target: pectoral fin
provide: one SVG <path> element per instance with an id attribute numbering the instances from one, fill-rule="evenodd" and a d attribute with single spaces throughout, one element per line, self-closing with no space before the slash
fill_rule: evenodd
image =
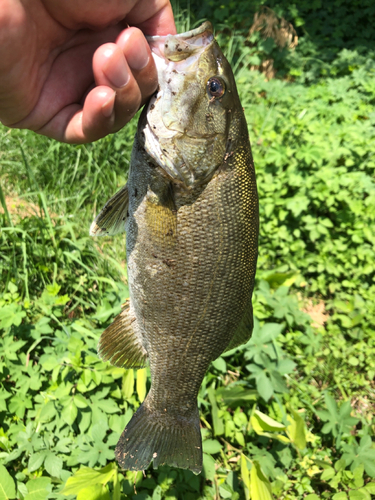
<path id="1" fill-rule="evenodd" d="M 137 321 L 131 312 L 129 300 L 125 304 L 124 308 L 114 321 L 101 335 L 98 346 L 98 355 L 105 361 L 109 361 L 112 365 L 124 368 L 140 368 L 146 365 L 147 357 L 147 353 L 141 342 L 141 337 L 138 331 L 138 326 Z"/>
<path id="2" fill-rule="evenodd" d="M 127 184 L 122 188 L 106 203 L 101 211 L 90 226 L 90 236 L 111 236 L 125 231 L 125 224 L 128 213 L 129 196 Z"/>
<path id="3" fill-rule="evenodd" d="M 147 226 L 147 229 L 152 236 L 155 245 L 164 249 L 173 247 L 176 243 L 177 239 L 177 212 L 174 200 L 172 184 L 170 184 L 165 186 L 165 190 L 157 195 L 150 188 L 148 191 L 146 197 L 147 208 L 145 222 Z"/>

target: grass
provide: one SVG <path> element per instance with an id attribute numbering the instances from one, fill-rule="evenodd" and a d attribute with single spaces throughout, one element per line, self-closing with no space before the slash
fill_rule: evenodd
<path id="1" fill-rule="evenodd" d="M 86 146 L 68 146 L 28 132 L 0 128 L 0 200 L 2 206 L 0 244 L 0 463 L 5 465 L 18 492 L 8 498 L 62 498 L 60 493 L 89 500 L 234 498 L 257 498 L 255 486 L 264 488 L 264 498 L 291 499 L 370 499 L 375 492 L 374 397 L 375 388 L 374 227 L 375 208 L 374 159 L 373 69 L 368 63 L 313 82 L 293 75 L 268 81 L 262 75 L 249 69 L 257 58 L 267 57 L 262 39 L 246 50 L 242 32 L 232 36 L 223 31 L 218 35 L 235 68 L 239 91 L 247 117 L 257 171 L 261 213 L 260 255 L 254 299 L 255 329 L 250 343 L 213 362 L 200 390 L 199 401 L 204 447 L 204 471 L 200 476 L 167 467 L 136 474 L 117 470 L 113 450 L 121 431 L 143 399 L 149 385 L 148 370 L 122 370 L 102 363 L 96 356 L 96 341 L 127 296 L 124 236 L 95 241 L 87 236 L 91 221 L 104 202 L 126 181 L 136 121 L 115 135 Z M 194 25 L 181 7 L 177 14 L 183 30 Z M 314 324 L 307 312 L 321 313 Z M 0 464 L 0 485 L 6 473 Z M 225 9 L 235 8 L 224 1 Z"/>

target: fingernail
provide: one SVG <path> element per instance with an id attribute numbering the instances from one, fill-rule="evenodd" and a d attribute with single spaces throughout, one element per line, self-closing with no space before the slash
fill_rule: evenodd
<path id="1" fill-rule="evenodd" d="M 108 63 L 104 66 L 103 71 L 106 76 L 112 85 L 116 88 L 120 88 L 125 86 L 128 82 L 130 78 L 129 71 L 124 57 L 121 53 L 119 57 L 110 57 L 114 54 L 108 50 L 108 54 L 104 53 L 108 58 Z"/>
<path id="2" fill-rule="evenodd" d="M 103 115 L 107 118 L 108 118 L 112 115 L 114 107 L 116 92 L 114 91 L 113 93 L 102 106 L 101 110 L 102 110 Z"/>
<path id="3" fill-rule="evenodd" d="M 148 64 L 149 60 L 149 53 L 147 47 L 147 42 L 144 40 L 136 46 L 136 50 L 131 50 L 127 53 L 126 58 L 128 63 L 131 68 L 138 71 L 144 68 Z"/>

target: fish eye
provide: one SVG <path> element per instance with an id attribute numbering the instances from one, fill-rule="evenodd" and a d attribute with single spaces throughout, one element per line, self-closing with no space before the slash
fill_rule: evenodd
<path id="1" fill-rule="evenodd" d="M 207 85 L 207 90 L 208 92 L 212 97 L 219 98 L 223 96 L 225 92 L 225 84 L 223 80 L 217 77 L 213 77 L 208 80 Z"/>

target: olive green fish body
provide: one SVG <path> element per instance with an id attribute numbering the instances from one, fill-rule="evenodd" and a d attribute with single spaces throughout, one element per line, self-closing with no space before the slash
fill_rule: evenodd
<path id="1" fill-rule="evenodd" d="M 210 363 L 224 351 L 246 341 L 252 330 L 251 296 L 253 288 L 257 255 L 258 223 L 258 201 L 253 163 L 245 118 L 230 73 L 229 80 L 229 100 L 220 103 L 207 96 L 205 87 L 194 112 L 206 120 L 205 129 L 199 131 L 197 150 L 183 148 L 187 134 L 184 125 L 177 124 L 178 133 L 173 138 L 173 146 L 166 131 L 163 154 L 184 159 L 173 162 L 166 169 L 158 157 L 159 145 L 154 146 L 150 137 L 153 121 L 150 117 L 150 106 L 142 115 L 132 154 L 131 167 L 127 187 L 126 242 L 130 298 L 128 308 L 103 337 L 99 349 L 104 359 L 109 359 L 115 364 L 138 367 L 149 360 L 152 382 L 150 392 L 124 431 L 116 449 L 116 457 L 122 467 L 133 470 L 145 469 L 152 459 L 155 467 L 164 463 L 201 472 L 202 456 L 197 396 L 201 383 Z M 216 135 L 212 134 L 210 122 L 215 111 L 220 113 L 216 126 Z M 111 347 L 121 340 L 122 332 L 126 332 L 127 349 Z M 212 156 L 200 161 L 205 152 L 202 144 L 206 141 Z M 155 106 L 163 110 L 170 105 L 156 99 Z M 165 122 L 173 122 L 175 109 L 171 108 Z M 197 164 L 207 166 L 192 168 L 197 157 Z M 194 140 L 188 136 L 187 140 L 190 145 Z M 219 49 L 214 46 L 215 59 Z M 220 65 L 228 64 L 221 59 Z"/>

